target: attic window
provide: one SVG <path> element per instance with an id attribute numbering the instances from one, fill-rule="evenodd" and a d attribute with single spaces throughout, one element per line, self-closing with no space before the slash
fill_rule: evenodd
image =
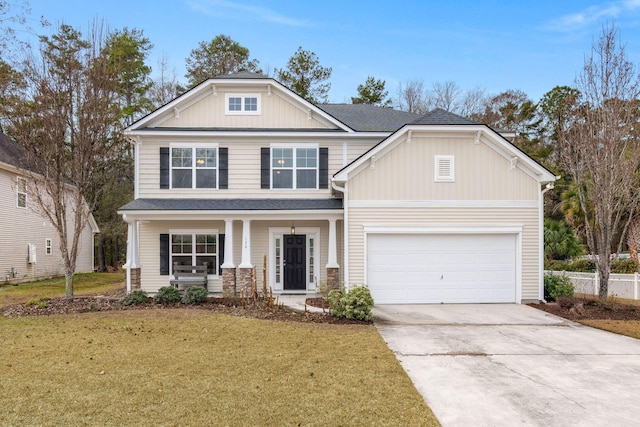
<path id="1" fill-rule="evenodd" d="M 230 115 L 260 115 L 260 94 L 226 94 L 225 99 L 226 99 L 225 108 L 225 114 Z"/>
<path id="2" fill-rule="evenodd" d="M 434 169 L 435 173 L 434 180 L 437 182 L 454 182 L 454 156 L 437 155 L 435 158 L 435 162 Z"/>

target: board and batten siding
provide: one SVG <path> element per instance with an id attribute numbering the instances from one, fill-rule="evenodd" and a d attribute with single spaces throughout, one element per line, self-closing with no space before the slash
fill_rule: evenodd
<path id="1" fill-rule="evenodd" d="M 217 94 L 210 93 L 204 98 L 182 110 L 178 114 L 159 124 L 160 127 L 183 127 L 234 128 L 252 128 L 256 129 L 273 128 L 289 129 L 293 128 L 306 129 L 329 128 L 335 129 L 335 126 L 329 127 L 327 121 L 313 114 L 309 117 L 309 112 L 298 107 L 280 95 L 279 91 L 273 90 L 269 95 L 265 85 L 258 90 L 243 88 L 226 87 L 217 89 Z M 260 114 L 255 115 L 249 114 L 225 114 L 226 94 L 260 95 Z"/>
<path id="2" fill-rule="evenodd" d="M 37 213 L 34 209 L 33 200 L 27 192 L 27 208 L 17 208 L 17 174 L 0 168 L 0 192 L 5 195 L 0 202 L 0 281 L 7 283 L 17 283 L 64 275 L 64 268 L 60 248 L 60 240 L 56 231 L 52 224 Z M 93 237 L 92 230 L 87 226 L 83 230 L 80 241 L 76 272 L 93 272 Z M 35 245 L 36 253 L 36 263 L 28 263 L 28 244 Z M 52 239 L 52 253 L 47 256 L 45 246 L 46 239 Z M 11 277 L 10 272 L 13 267 L 17 272 L 16 277 Z"/>
<path id="3" fill-rule="evenodd" d="M 217 230 L 218 234 L 223 234 L 225 230 L 225 224 L 223 220 L 202 221 L 153 221 L 140 223 L 140 242 L 141 284 L 143 289 L 148 292 L 154 294 L 163 286 L 169 286 L 170 276 L 166 275 L 160 275 L 160 234 L 165 234 L 173 230 Z M 262 290 L 263 278 L 263 258 L 266 254 L 269 270 L 269 227 L 290 228 L 292 221 L 266 221 L 252 220 L 251 225 L 251 262 L 256 268 L 256 276 L 258 288 Z M 315 227 L 320 228 L 320 258 L 317 265 L 320 271 L 319 280 L 326 280 L 326 267 L 328 256 L 328 251 L 327 247 L 329 230 L 328 221 L 301 221 L 295 221 L 296 228 Z M 238 267 L 242 259 L 242 240 L 243 222 L 237 219 L 233 224 L 233 232 L 234 264 Z M 209 280 L 208 289 L 210 293 L 222 293 L 222 276 Z M 341 247 L 338 246 L 338 260 L 342 257 Z M 342 240 L 342 233 L 338 227 L 338 241 Z M 275 284 L 267 282 L 268 287 Z"/>
<path id="4" fill-rule="evenodd" d="M 522 300 L 538 300 L 539 283 L 538 210 L 534 208 L 490 208 L 430 207 L 412 208 L 402 207 L 372 208 L 350 207 L 348 211 L 349 217 L 349 276 L 348 283 L 352 285 L 365 284 L 365 227 L 406 228 L 424 229 L 433 228 L 472 228 L 510 226 L 522 226 Z"/>
<path id="5" fill-rule="evenodd" d="M 140 147 L 139 158 L 139 198 L 228 198 L 232 195 L 235 198 L 314 198 L 331 197 L 331 189 L 305 190 L 293 190 L 289 189 L 273 190 L 267 190 L 261 189 L 261 177 L 260 148 L 269 147 L 271 143 L 285 142 L 289 143 L 310 144 L 328 148 L 329 178 L 336 172 L 344 166 L 343 159 L 343 142 L 339 140 L 303 139 L 292 141 L 253 139 L 222 138 L 218 137 L 206 138 L 151 138 L 145 137 Z M 228 189 L 224 190 L 200 189 L 160 189 L 160 147 L 168 147 L 173 143 L 190 143 L 209 143 L 228 148 Z M 376 142 L 372 141 L 369 145 L 359 142 L 358 149 L 365 150 Z"/>
<path id="6" fill-rule="evenodd" d="M 538 200 L 539 187 L 535 180 L 518 168 L 512 168 L 510 161 L 501 156 L 485 144 L 475 144 L 473 138 L 418 137 L 414 135 L 411 143 L 402 142 L 389 152 L 372 162 L 349 181 L 349 200 Z M 434 160 L 437 155 L 454 156 L 455 182 L 434 182 Z"/>

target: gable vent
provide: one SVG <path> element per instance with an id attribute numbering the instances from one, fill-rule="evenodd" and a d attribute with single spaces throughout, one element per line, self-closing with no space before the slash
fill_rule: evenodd
<path id="1" fill-rule="evenodd" d="M 454 182 L 454 156 L 443 156 L 439 155 L 435 157 L 435 176 L 434 178 L 436 182 Z"/>

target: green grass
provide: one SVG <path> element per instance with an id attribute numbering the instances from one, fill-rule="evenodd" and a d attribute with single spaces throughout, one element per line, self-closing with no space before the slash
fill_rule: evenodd
<path id="1" fill-rule="evenodd" d="M 153 425 L 320 426 L 360 425 L 375 426 L 438 426 L 438 422 L 374 327 L 278 322 L 238 317 L 197 310 L 175 309 L 93 313 L 78 315 L 20 318 L 0 318 L 0 408 L 0 425 Z"/>
<path id="2" fill-rule="evenodd" d="M 43 297 L 54 298 L 65 296 L 65 277 L 57 277 L 55 278 L 15 285 L 4 285 L 0 286 L 0 307 L 13 304 L 26 302 L 33 299 L 37 300 Z M 115 273 L 79 273 L 74 276 L 74 295 L 91 295 L 105 293 L 124 287 L 125 275 L 123 271 Z"/>

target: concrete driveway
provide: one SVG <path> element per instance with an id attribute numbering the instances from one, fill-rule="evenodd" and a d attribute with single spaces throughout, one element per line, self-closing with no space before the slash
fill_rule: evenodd
<path id="1" fill-rule="evenodd" d="M 378 330 L 443 426 L 640 426 L 640 341 L 580 325 L 524 305 L 383 305 L 374 307 L 374 321 Z"/>

